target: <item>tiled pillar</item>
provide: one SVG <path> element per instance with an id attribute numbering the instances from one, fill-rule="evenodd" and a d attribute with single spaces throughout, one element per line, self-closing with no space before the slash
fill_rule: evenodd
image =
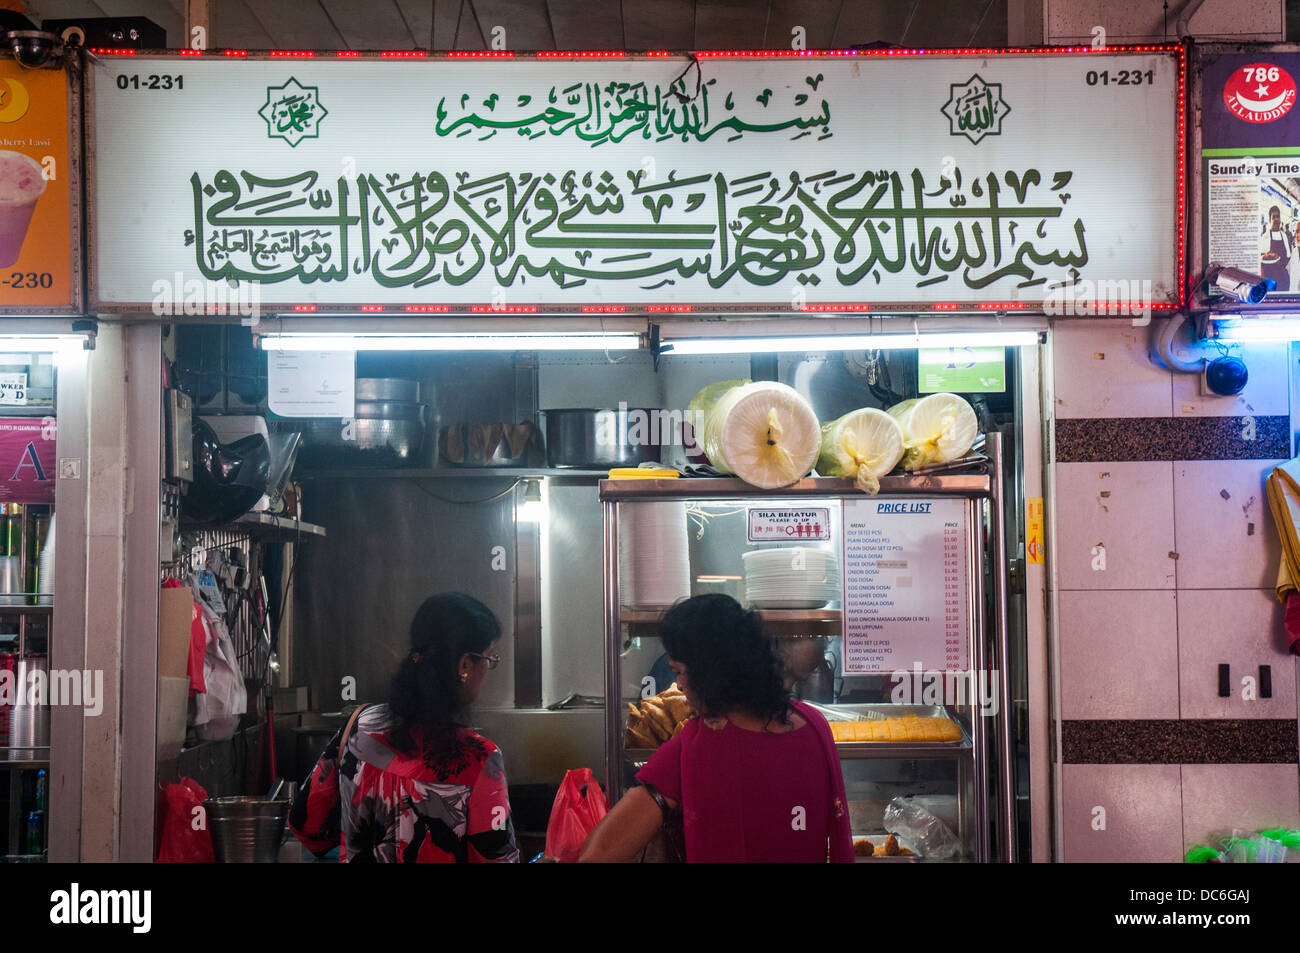
<path id="1" fill-rule="evenodd" d="M 1272 588 L 1280 551 L 1262 488 L 1271 467 L 1291 453 L 1287 348 L 1267 345 L 1238 351 L 1251 369 L 1248 389 L 1236 398 L 1201 397 L 1196 376 L 1173 374 L 1154 365 L 1148 357 L 1149 330 L 1121 321 L 1074 321 L 1053 326 L 1052 557 L 1061 733 L 1060 858 L 1067 861 L 1179 861 L 1188 846 L 1223 830 L 1277 824 L 1300 827 L 1300 775 L 1297 771 L 1296 658 L 1287 652 Z M 1244 677 L 1258 679 L 1261 664 L 1271 670 L 1273 698 L 1246 700 Z M 1219 699 L 1218 664 L 1230 665 L 1232 697 Z"/>

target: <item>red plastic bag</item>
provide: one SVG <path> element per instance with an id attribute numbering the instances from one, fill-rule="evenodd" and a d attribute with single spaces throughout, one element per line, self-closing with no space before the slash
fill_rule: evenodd
<path id="1" fill-rule="evenodd" d="M 568 770 L 557 793 L 548 823 L 545 854 L 562 862 L 576 862 L 585 840 L 608 810 L 604 794 L 589 768 Z"/>
<path id="2" fill-rule="evenodd" d="M 175 784 L 168 784 L 165 790 L 166 811 L 159 840 L 158 863 L 214 863 L 214 855 L 205 812 L 201 806 L 208 796 L 205 790 L 194 780 L 187 777 Z"/>

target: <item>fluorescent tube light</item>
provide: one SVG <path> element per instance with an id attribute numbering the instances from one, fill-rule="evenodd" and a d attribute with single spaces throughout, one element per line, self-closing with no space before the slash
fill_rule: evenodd
<path id="1" fill-rule="evenodd" d="M 1215 321 L 1215 339 L 1227 342 L 1287 342 L 1300 339 L 1300 318 L 1253 318 L 1229 322 Z"/>
<path id="2" fill-rule="evenodd" d="M 563 333 L 483 333 L 479 334 L 444 332 L 383 334 L 323 333 L 292 332 L 262 335 L 259 339 L 261 349 L 268 351 L 462 351 L 573 350 L 637 350 L 640 346 L 640 335 L 628 333 L 579 332 Z"/>
<path id="3" fill-rule="evenodd" d="M 49 333 L 51 334 L 0 334 L 0 353 L 8 354 L 23 353 L 59 353 L 67 351 L 79 351 L 84 349 L 85 336 L 77 334 Z"/>
<path id="4" fill-rule="evenodd" d="M 728 337 L 669 339 L 663 341 L 664 353 L 671 355 L 701 355 L 821 351 L 929 348 L 954 348 L 988 346 L 1029 346 L 1038 344 L 1038 332 L 1029 330 L 980 332 L 941 332 L 914 334 L 839 335 L 832 334 L 800 337 L 764 337 L 744 338 Z"/>

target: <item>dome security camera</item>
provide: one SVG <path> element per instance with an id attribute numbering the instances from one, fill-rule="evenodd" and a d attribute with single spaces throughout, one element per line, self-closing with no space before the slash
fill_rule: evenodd
<path id="1" fill-rule="evenodd" d="M 70 48 L 83 47 L 85 44 L 85 32 L 80 26 L 67 26 L 61 33 L 61 38 L 66 47 Z"/>
<path id="2" fill-rule="evenodd" d="M 21 30 L 5 33 L 5 39 L 15 59 L 22 65 L 29 68 L 40 68 L 62 55 L 63 51 L 62 40 L 58 35 L 37 30 Z"/>

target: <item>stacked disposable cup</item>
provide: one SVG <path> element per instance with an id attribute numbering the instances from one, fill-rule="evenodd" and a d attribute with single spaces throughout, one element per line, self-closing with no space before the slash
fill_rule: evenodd
<path id="1" fill-rule="evenodd" d="M 619 529 L 622 602 L 625 606 L 639 608 L 660 608 L 667 607 L 690 595 L 690 569 L 685 504 L 681 502 L 638 502 L 621 505 Z"/>

